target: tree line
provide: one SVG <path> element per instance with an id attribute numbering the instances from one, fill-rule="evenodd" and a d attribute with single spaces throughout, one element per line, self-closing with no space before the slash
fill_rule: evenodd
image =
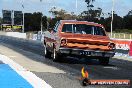
<path id="1" fill-rule="evenodd" d="M 106 31 L 110 32 L 111 26 L 111 18 L 112 14 L 111 14 L 112 12 L 106 13 L 105 14 L 99 6 L 97 9 L 92 8 L 94 7 L 93 3 L 97 0 L 85 0 L 85 1 L 87 4 L 87 10 L 82 12 L 78 15 L 77 15 L 73 12 L 70 13 L 66 11 L 63 9 L 59 9 L 56 7 L 51 8 L 49 12 L 50 13 L 55 17 L 51 18 L 47 18 L 46 16 L 43 16 L 43 28 L 46 29 L 47 27 L 48 26 L 52 28 L 53 28 L 56 22 L 56 21 L 63 20 L 75 20 L 73 19 L 84 21 L 96 22 L 97 23 L 103 24 L 106 30 Z M 128 32 L 128 33 L 132 32 L 132 10 L 130 11 L 129 11 L 127 15 L 122 17 L 117 14 L 115 13 L 117 12 L 113 12 L 114 13 L 113 16 L 114 20 L 113 21 L 113 31 L 118 32 Z M 27 17 L 25 13 L 25 20 L 27 20 L 25 26 L 29 31 L 29 27 L 33 30 L 40 30 L 40 18 L 42 14 L 38 12 L 39 13 L 33 13 L 31 17 L 33 19 L 31 19 L 32 21 L 26 19 L 30 19 L 30 17 Z M 32 24 L 30 23 L 31 21 L 32 23 Z M 31 24 L 30 26 L 28 25 Z M 47 23 L 48 21 L 48 25 Z"/>
<path id="2" fill-rule="evenodd" d="M 42 20 L 43 30 L 45 30 L 50 27 L 53 28 L 56 22 L 60 20 L 73 20 L 77 19 L 75 20 L 86 21 L 95 22 L 101 24 L 103 24 L 106 30 L 106 31 L 110 32 L 111 26 L 111 16 L 112 16 L 111 12 L 107 13 L 104 13 L 100 7 L 99 7 L 95 9 L 93 4 L 96 1 L 94 0 L 85 0 L 85 1 L 87 4 L 87 10 L 82 12 L 79 14 L 78 15 L 73 12 L 70 12 L 70 13 L 63 9 L 59 9 L 56 7 L 52 7 L 49 12 L 50 13 L 54 16 L 51 18 L 52 17 L 43 16 L 43 14 L 39 12 L 30 13 L 26 13 L 24 14 L 25 16 L 25 31 L 40 31 L 41 29 L 41 22 Z M 131 32 L 132 34 L 132 10 L 128 12 L 127 15 L 123 16 L 124 17 L 119 16 L 116 12 L 112 12 L 114 13 L 113 16 L 114 17 L 113 24 L 113 31 L 118 32 L 126 32 L 130 33 Z"/>
<path id="3" fill-rule="evenodd" d="M 47 26 L 53 28 L 56 22 L 60 20 L 73 20 L 77 19 L 75 20 L 86 21 L 95 22 L 101 24 L 103 24 L 106 30 L 106 31 L 110 32 L 111 26 L 111 13 L 104 14 L 108 16 L 107 17 L 103 17 L 102 9 L 101 8 L 95 9 L 90 9 L 88 13 L 88 11 L 83 11 L 81 14 L 77 15 L 73 13 L 75 12 L 68 13 L 64 10 L 62 9 L 58 11 L 57 8 L 54 7 L 54 11 L 53 8 L 49 11 L 54 17 L 53 18 L 45 16 L 42 16 L 42 13 L 38 12 L 32 13 L 25 13 L 25 30 L 28 31 L 40 31 L 41 25 L 41 20 L 42 18 L 43 30 L 46 30 L 47 28 Z M 125 31 L 130 33 L 132 30 L 132 10 L 130 11 L 129 11 L 127 15 L 123 17 L 121 17 L 117 14 L 114 11 L 113 18 L 114 18 L 113 23 L 113 31 L 120 32 L 121 32 Z"/>

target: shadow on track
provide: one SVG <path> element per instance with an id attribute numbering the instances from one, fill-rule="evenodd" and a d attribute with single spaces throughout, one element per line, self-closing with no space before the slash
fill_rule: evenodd
<path id="1" fill-rule="evenodd" d="M 72 57 L 66 56 L 68 57 L 64 57 L 60 59 L 58 63 L 60 63 L 65 64 L 63 63 L 68 64 L 79 64 L 92 65 L 101 65 L 99 62 L 97 59 L 93 59 L 89 57 L 85 58 L 80 58 Z M 102 65 L 103 66 L 112 66 L 112 67 L 116 65 L 111 64 L 107 64 L 109 65 Z"/>

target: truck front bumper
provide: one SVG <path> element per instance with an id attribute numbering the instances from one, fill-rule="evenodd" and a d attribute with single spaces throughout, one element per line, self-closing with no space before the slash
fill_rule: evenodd
<path id="1" fill-rule="evenodd" d="M 93 56 L 106 57 L 112 57 L 116 54 L 115 53 L 114 51 L 107 51 L 93 50 L 79 49 L 77 49 L 73 48 L 75 49 L 71 48 L 60 48 L 59 51 L 61 54 L 75 55 L 86 56 Z"/>

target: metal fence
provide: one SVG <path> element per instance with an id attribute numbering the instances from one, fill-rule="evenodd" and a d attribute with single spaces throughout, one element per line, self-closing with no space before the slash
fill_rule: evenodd
<path id="1" fill-rule="evenodd" d="M 132 34 L 120 33 L 112 33 L 112 37 L 110 33 L 108 33 L 108 34 L 110 38 L 123 39 L 132 39 Z"/>

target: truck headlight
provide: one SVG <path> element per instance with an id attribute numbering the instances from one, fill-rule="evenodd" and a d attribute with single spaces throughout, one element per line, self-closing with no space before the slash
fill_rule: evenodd
<path id="1" fill-rule="evenodd" d="M 66 46 L 67 44 L 67 40 L 65 39 L 61 39 L 61 46 Z"/>
<path id="2" fill-rule="evenodd" d="M 115 51 L 115 44 L 113 43 L 109 43 L 108 46 L 110 49 L 114 49 Z"/>

